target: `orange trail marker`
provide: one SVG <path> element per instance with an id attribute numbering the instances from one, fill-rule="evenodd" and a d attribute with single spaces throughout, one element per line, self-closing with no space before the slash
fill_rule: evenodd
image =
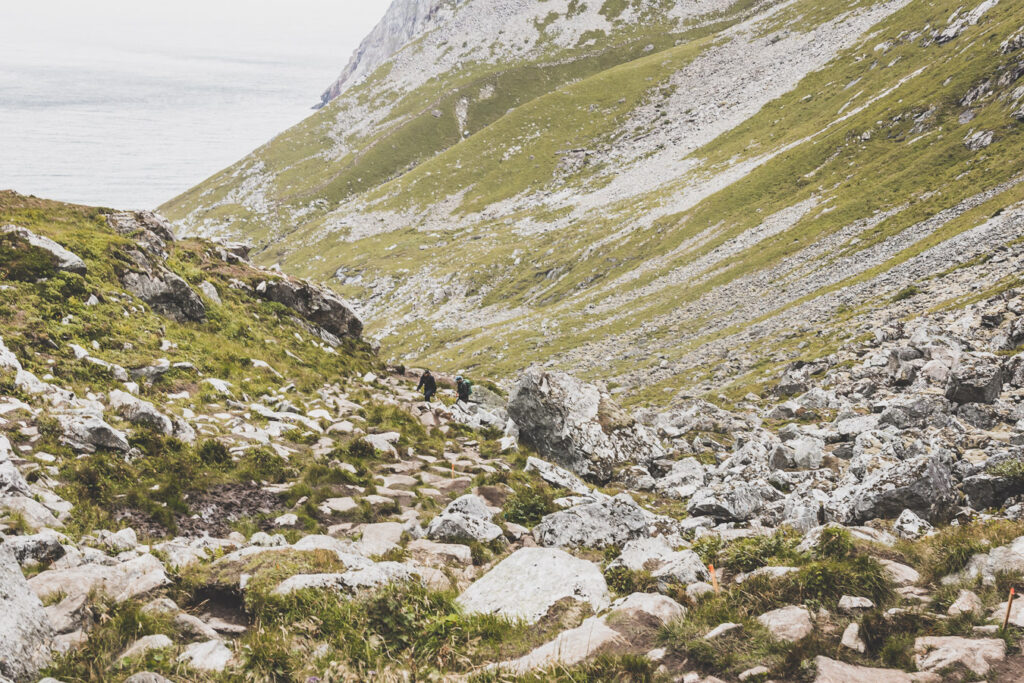
<path id="1" fill-rule="evenodd" d="M 1008 625 L 1009 617 L 1010 619 L 1011 610 L 1015 595 L 1015 590 L 1012 586 L 1010 589 L 1006 613 L 1002 627 L 1002 630 L 1005 631 Z"/>
<path id="2" fill-rule="evenodd" d="M 711 575 L 713 586 L 716 595 L 720 593 L 719 585 L 716 572 L 713 564 L 709 564 L 708 568 Z"/>

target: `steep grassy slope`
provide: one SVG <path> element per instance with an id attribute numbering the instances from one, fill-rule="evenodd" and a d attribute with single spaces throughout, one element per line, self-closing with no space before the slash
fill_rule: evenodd
<path id="1" fill-rule="evenodd" d="M 371 330 L 395 355 L 452 368 L 486 366 L 489 373 L 507 374 L 535 361 L 613 380 L 644 400 L 665 400 L 702 377 L 735 378 L 766 362 L 783 362 L 798 353 L 803 331 L 835 323 L 844 335 L 857 326 L 850 316 L 886 302 L 898 290 L 1015 238 L 1015 222 L 986 220 L 1019 202 L 1024 140 L 1021 135 L 1021 3 L 1005 1 L 964 8 L 952 1 L 818 3 L 794 0 L 783 3 L 706 3 L 682 19 L 656 3 L 568 3 L 553 3 L 528 51 L 497 60 L 424 67 L 435 78 L 411 82 L 409 60 L 447 42 L 428 34 L 398 54 L 372 78 L 235 166 L 161 208 L 191 231 L 239 236 L 261 245 L 260 260 L 281 263 L 365 301 Z M 558 37 L 596 17 L 613 20 L 567 47 Z M 481 3 L 465 3 L 457 17 L 479 11 Z"/>

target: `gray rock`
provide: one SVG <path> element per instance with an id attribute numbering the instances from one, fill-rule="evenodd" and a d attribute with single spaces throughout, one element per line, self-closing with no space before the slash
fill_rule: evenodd
<path id="1" fill-rule="evenodd" d="M 532 532 L 539 545 L 548 547 L 572 548 L 576 547 L 599 548 L 621 545 L 627 541 L 647 535 L 647 520 L 644 512 L 629 495 L 623 493 L 611 498 L 588 504 L 581 505 L 545 516 Z"/>
<path id="2" fill-rule="evenodd" d="M 208 300 L 217 305 L 222 305 L 222 301 L 215 285 L 208 281 L 204 281 L 198 285 L 199 289 Z"/>
<path id="3" fill-rule="evenodd" d="M 368 566 L 342 573 L 326 574 L 301 574 L 290 577 L 277 586 L 272 593 L 276 595 L 287 595 L 293 592 L 309 588 L 330 590 L 348 593 L 354 593 L 390 584 L 414 580 L 414 573 L 405 565 L 395 562 L 377 562 Z"/>
<path id="4" fill-rule="evenodd" d="M 814 662 L 817 673 L 813 683 L 941 683 L 941 678 L 935 674 L 929 673 L 909 673 L 896 669 L 888 669 L 859 666 L 835 660 L 820 655 L 815 658 Z"/>
<path id="5" fill-rule="evenodd" d="M 129 450 L 129 444 L 124 434 L 114 428 L 97 415 L 83 412 L 75 413 L 60 413 L 55 416 L 63 431 L 62 440 L 65 444 L 78 451 L 91 453 L 100 448 L 124 451 Z"/>
<path id="6" fill-rule="evenodd" d="M 1024 535 L 1006 545 L 995 548 L 987 553 L 974 555 L 962 571 L 950 576 L 943 578 L 942 582 L 946 584 L 964 580 L 976 580 L 980 578 L 985 585 L 994 585 L 998 573 L 1024 573 Z"/>
<path id="7" fill-rule="evenodd" d="M 806 608 L 798 606 L 787 606 L 763 614 L 758 617 L 758 621 L 768 629 L 774 637 L 791 642 L 795 642 L 809 635 L 814 629 L 810 613 Z"/>
<path id="8" fill-rule="evenodd" d="M 673 463 L 671 469 L 662 477 L 655 481 L 655 491 L 673 498 L 685 500 L 690 497 L 701 487 L 706 483 L 705 467 L 695 458 L 687 457 Z"/>
<path id="9" fill-rule="evenodd" d="M 999 360 L 995 355 L 979 353 L 968 353 L 962 355 L 950 373 L 947 382 L 945 395 L 948 399 L 957 403 L 991 403 L 997 399 L 1002 391 L 1003 373 Z"/>
<path id="10" fill-rule="evenodd" d="M 550 548 L 522 548 L 509 556 L 472 584 L 456 599 L 467 613 L 495 614 L 511 619 L 521 619 L 532 624 L 542 619 L 557 602 L 568 598 L 586 604 L 596 613 L 610 605 L 610 597 L 605 580 L 598 566 L 585 560 L 578 559 L 561 550 Z"/>
<path id="11" fill-rule="evenodd" d="M 330 291 L 296 279 L 284 278 L 262 282 L 256 289 L 257 294 L 262 298 L 279 303 L 289 308 L 311 323 L 338 337 L 360 338 L 363 328 L 363 323 L 350 304 Z"/>
<path id="12" fill-rule="evenodd" d="M 945 517 L 956 500 L 949 463 L 942 455 L 922 456 L 884 466 L 867 474 L 862 481 L 840 487 L 834 492 L 825 508 L 828 517 L 843 524 L 858 524 L 876 518 L 893 518 L 907 508 L 927 520 L 940 520 Z"/>
<path id="13" fill-rule="evenodd" d="M 122 285 L 130 292 L 149 305 L 159 314 L 179 322 L 203 322 L 206 318 L 206 309 L 199 295 L 189 287 L 185 280 L 167 268 L 157 260 L 140 250 L 134 249 L 127 252 L 133 261 L 133 268 L 125 272 L 121 277 Z"/>
<path id="14" fill-rule="evenodd" d="M 30 678 L 50 662 L 54 633 L 42 604 L 30 588 L 12 551 L 5 543 L 0 542 L 0 675 L 17 680 Z"/>
<path id="15" fill-rule="evenodd" d="M 140 672 L 130 676 L 124 680 L 124 683 L 172 683 L 172 682 L 160 675 L 152 672 Z"/>
<path id="16" fill-rule="evenodd" d="M 655 435 L 646 427 L 628 416 L 594 385 L 584 383 L 566 374 L 531 368 L 522 375 L 513 390 L 509 401 L 508 412 L 519 428 L 519 438 L 523 443 L 535 447 L 544 458 L 567 468 L 576 474 L 602 482 L 611 481 L 617 468 L 627 464 L 647 465 L 665 454 Z"/>
<path id="17" fill-rule="evenodd" d="M 452 543 L 475 541 L 486 543 L 499 538 L 502 534 L 501 528 L 491 522 L 494 513 L 487 506 L 484 500 L 472 494 L 466 494 L 453 501 L 435 518 L 426 527 L 426 536 L 433 540 Z"/>
<path id="18" fill-rule="evenodd" d="M 65 555 L 66 549 L 59 541 L 56 534 L 52 532 L 21 536 L 5 537 L 4 544 L 14 555 L 19 564 L 24 565 L 29 562 L 48 563 L 56 561 Z"/>
<path id="19" fill-rule="evenodd" d="M 577 495 L 588 495 L 591 489 L 572 473 L 558 466 L 535 457 L 531 456 L 527 460 L 525 471 L 530 472 L 535 472 L 546 482 L 556 487 L 566 489 Z"/>
<path id="20" fill-rule="evenodd" d="M 211 640 L 204 642 L 189 644 L 179 657 L 178 661 L 184 663 L 197 670 L 209 672 L 221 672 L 234 662 L 233 653 L 219 640 Z"/>
<path id="21" fill-rule="evenodd" d="M 998 638 L 970 639 L 957 636 L 931 636 L 916 638 L 914 646 L 916 667 L 921 671 L 944 672 L 960 665 L 978 676 L 984 676 L 988 674 L 993 663 L 1004 661 L 1006 654 L 1006 642 Z"/>
<path id="22" fill-rule="evenodd" d="M 692 516 L 710 516 L 720 521 L 746 521 L 754 517 L 761 509 L 765 502 L 758 487 L 747 483 L 731 483 L 703 489 L 697 492 L 690 500 L 687 506 L 688 513 Z"/>
<path id="23" fill-rule="evenodd" d="M 619 557 L 609 564 L 609 568 L 623 567 L 633 571 L 648 571 L 659 583 L 659 587 L 663 590 L 672 584 L 688 585 L 711 579 L 710 574 L 698 555 L 691 550 L 673 551 L 662 537 L 633 539 L 625 544 Z"/>
<path id="24" fill-rule="evenodd" d="M 26 228 L 13 225 L 0 226 L 0 234 L 13 235 L 29 245 L 34 250 L 44 252 L 52 258 L 53 266 L 58 270 L 85 275 L 87 271 L 86 263 L 78 256 L 51 239 L 34 233 Z"/>
<path id="25" fill-rule="evenodd" d="M 912 511 L 905 508 L 894 523 L 893 530 L 899 537 L 910 540 L 915 540 L 930 533 L 934 530 L 931 524 L 921 518 Z"/>
<path id="26" fill-rule="evenodd" d="M 126 392 L 119 390 L 114 390 L 109 393 L 109 404 L 111 409 L 123 418 L 133 423 L 148 426 L 165 435 L 172 435 L 174 431 L 174 424 L 170 418 L 163 414 L 151 403 L 138 398 Z"/>

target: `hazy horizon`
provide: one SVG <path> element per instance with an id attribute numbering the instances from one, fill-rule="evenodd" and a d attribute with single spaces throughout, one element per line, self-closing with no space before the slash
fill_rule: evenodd
<path id="1" fill-rule="evenodd" d="M 357 45 L 383 14 L 391 0 L 299 0 L 286 4 L 264 0 L 246 3 L 244 11 L 228 0 L 186 0 L 167 7 L 119 0 L 98 0 L 85 4 L 67 0 L 42 0 L 5 9 L 5 41 L 0 44 L 0 171 L 0 188 L 65 201 L 123 208 L 153 208 L 202 181 L 307 116 L 323 91 L 337 77 Z"/>

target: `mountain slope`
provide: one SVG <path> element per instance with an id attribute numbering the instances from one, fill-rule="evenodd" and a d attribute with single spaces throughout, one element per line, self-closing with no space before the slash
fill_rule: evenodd
<path id="1" fill-rule="evenodd" d="M 851 336 L 905 287 L 945 289 L 925 279 L 974 259 L 986 259 L 1020 234 L 1024 50 L 1021 44 L 1021 3 L 989 0 L 971 8 L 952 2 L 702 2 L 685 5 L 656 1 L 469 2 L 447 7 L 448 15 L 306 121 L 162 208 L 186 232 L 248 240 L 258 247 L 256 258 L 323 281 L 362 303 L 369 331 L 395 355 L 452 368 L 481 366 L 502 375 L 538 361 L 616 383 L 636 401 L 667 401 L 681 392 L 721 387 L 741 396 L 766 369 Z"/>

